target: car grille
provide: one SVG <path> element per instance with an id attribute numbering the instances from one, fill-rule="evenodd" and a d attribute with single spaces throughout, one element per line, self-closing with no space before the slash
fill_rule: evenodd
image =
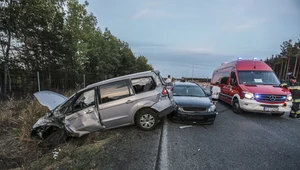
<path id="1" fill-rule="evenodd" d="M 204 119 L 203 116 L 198 115 L 194 115 L 192 116 L 187 116 L 187 118 L 185 119 L 190 120 L 203 120 Z"/>
<path id="2" fill-rule="evenodd" d="M 186 111 L 206 111 L 206 108 L 200 107 L 183 107 L 183 110 Z"/>
<path id="3" fill-rule="evenodd" d="M 255 97 L 256 101 L 265 102 L 284 102 L 286 100 L 286 96 L 284 95 L 280 95 L 264 94 L 256 94 Z"/>

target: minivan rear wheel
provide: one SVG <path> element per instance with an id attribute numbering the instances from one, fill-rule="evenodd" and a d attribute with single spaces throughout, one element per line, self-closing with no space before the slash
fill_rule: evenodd
<path id="1" fill-rule="evenodd" d="M 243 111 L 240 107 L 238 99 L 234 99 L 233 101 L 232 108 L 233 112 L 239 114 L 243 113 Z"/>
<path id="2" fill-rule="evenodd" d="M 158 117 L 156 113 L 152 109 L 148 108 L 144 109 L 142 109 L 138 111 L 136 119 L 136 123 L 139 128 L 143 130 L 148 131 L 152 130 L 157 126 L 158 122 Z"/>

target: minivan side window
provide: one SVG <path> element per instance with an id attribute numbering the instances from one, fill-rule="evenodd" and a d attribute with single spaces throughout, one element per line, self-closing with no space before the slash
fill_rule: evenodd
<path id="1" fill-rule="evenodd" d="M 140 78 L 132 79 L 131 81 L 133 88 L 136 94 L 137 94 L 150 91 L 155 89 L 156 88 L 156 84 L 152 78 L 153 77 L 142 77 L 144 78 Z"/>
<path id="2" fill-rule="evenodd" d="M 120 81 L 109 83 L 102 85 L 100 85 L 100 89 L 101 103 L 105 103 L 113 101 L 127 97 L 128 97 L 131 95 L 129 89 L 129 87 L 126 80 L 121 80 L 123 81 Z"/>
<path id="3" fill-rule="evenodd" d="M 86 91 L 79 94 L 79 95 L 73 104 L 73 110 L 80 110 L 88 107 L 91 106 L 95 105 L 95 90 L 93 89 Z"/>

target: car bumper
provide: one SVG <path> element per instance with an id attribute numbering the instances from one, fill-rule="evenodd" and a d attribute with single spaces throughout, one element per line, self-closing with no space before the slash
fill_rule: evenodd
<path id="1" fill-rule="evenodd" d="M 175 110 L 176 106 L 177 105 L 172 105 L 162 111 L 160 112 L 159 112 L 158 116 L 161 117 L 165 116 L 171 113 Z"/>
<path id="2" fill-rule="evenodd" d="M 212 124 L 214 121 L 216 117 L 216 112 L 199 112 L 187 113 L 175 111 L 168 116 L 172 121 L 180 123 L 193 124 Z"/>
<path id="3" fill-rule="evenodd" d="M 278 104 L 263 103 L 255 101 L 257 100 L 252 100 L 244 99 L 242 100 L 240 100 L 240 108 L 245 111 L 251 112 L 268 113 L 278 113 L 289 112 L 291 111 L 292 103 L 293 102 L 287 102 Z"/>

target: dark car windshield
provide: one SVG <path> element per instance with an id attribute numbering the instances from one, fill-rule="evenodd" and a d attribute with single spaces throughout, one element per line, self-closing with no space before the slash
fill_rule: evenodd
<path id="1" fill-rule="evenodd" d="M 274 73 L 273 71 L 238 71 L 238 76 L 240 85 L 241 84 L 246 84 L 263 85 L 276 85 L 280 84 L 280 83 L 278 79 Z"/>
<path id="2" fill-rule="evenodd" d="M 201 87 L 197 86 L 181 85 L 175 85 L 173 91 L 173 96 L 189 96 L 202 97 L 206 97 L 206 95 L 204 91 L 203 91 Z"/>

